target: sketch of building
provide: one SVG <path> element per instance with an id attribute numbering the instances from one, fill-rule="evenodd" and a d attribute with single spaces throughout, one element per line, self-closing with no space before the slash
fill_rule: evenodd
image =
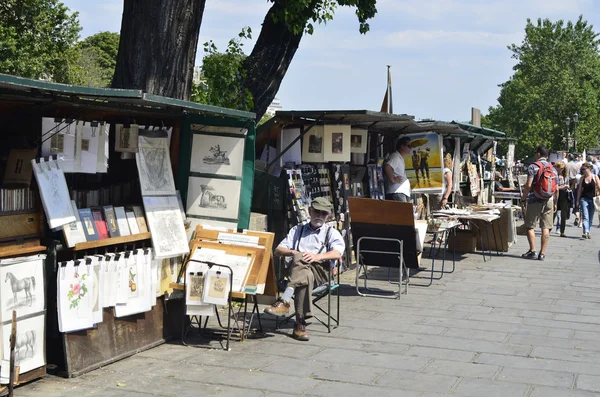
<path id="1" fill-rule="evenodd" d="M 137 164 L 142 192 L 142 196 L 151 195 L 176 195 L 170 161 L 168 139 L 166 138 L 152 138 L 139 136 L 139 150 L 136 156 Z"/>

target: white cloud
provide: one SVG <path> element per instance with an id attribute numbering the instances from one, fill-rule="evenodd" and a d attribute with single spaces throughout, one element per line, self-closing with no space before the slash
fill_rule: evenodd
<path id="1" fill-rule="evenodd" d="M 207 0 L 205 8 L 205 16 L 208 14 L 214 14 L 227 15 L 234 14 L 238 15 L 265 16 L 268 10 L 272 4 L 265 0 L 245 0 L 241 1 L 229 0 Z"/>
<path id="2" fill-rule="evenodd" d="M 521 39 L 522 34 L 518 33 L 510 34 L 502 34 L 480 31 L 455 31 L 433 30 L 406 30 L 388 34 L 385 39 L 381 44 L 389 47 L 401 49 L 424 50 L 439 48 L 457 47 L 468 46 L 473 50 L 485 47 L 502 48 Z"/>

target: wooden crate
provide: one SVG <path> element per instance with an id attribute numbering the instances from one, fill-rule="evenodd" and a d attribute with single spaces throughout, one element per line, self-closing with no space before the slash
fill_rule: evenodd
<path id="1" fill-rule="evenodd" d="M 475 252 L 477 244 L 475 236 L 471 230 L 456 229 L 456 236 L 452 233 L 450 233 L 448 244 L 448 250 L 452 250 L 456 241 L 456 247 L 455 245 L 456 252 L 467 253 Z"/>
<path id="2" fill-rule="evenodd" d="M 41 236 L 43 231 L 43 217 L 41 213 L 36 211 L 23 211 L 21 212 L 10 212 L 0 213 L 0 242 L 7 241 L 13 241 L 22 238 L 31 238 Z"/>

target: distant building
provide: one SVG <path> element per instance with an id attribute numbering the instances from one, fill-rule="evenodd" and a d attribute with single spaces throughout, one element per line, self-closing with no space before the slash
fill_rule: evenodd
<path id="1" fill-rule="evenodd" d="M 266 111 L 266 114 L 273 116 L 275 115 L 275 112 L 282 110 L 283 110 L 280 100 L 278 98 L 274 98 L 274 99 L 270 105 L 268 107 Z"/>
<path id="2" fill-rule="evenodd" d="M 193 78 L 192 80 L 194 84 L 199 85 L 202 81 L 202 72 L 201 67 L 197 66 L 195 66 L 193 72 Z"/>

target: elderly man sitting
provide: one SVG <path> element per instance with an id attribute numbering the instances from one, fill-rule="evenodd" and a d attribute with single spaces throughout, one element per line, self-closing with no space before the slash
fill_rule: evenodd
<path id="1" fill-rule="evenodd" d="M 283 317 L 289 314 L 291 297 L 294 296 L 294 303 L 296 315 L 296 323 L 292 336 L 298 340 L 309 341 L 305 319 L 312 317 L 312 289 L 328 282 L 328 273 L 331 269 L 333 261 L 340 258 L 345 249 L 345 243 L 339 231 L 332 227 L 323 225 L 332 211 L 332 204 L 326 199 L 321 197 L 313 200 L 309 209 L 310 223 L 305 225 L 298 225 L 292 228 L 286 237 L 275 250 L 275 255 L 293 258 L 290 270 L 289 281 L 283 295 L 270 307 L 265 309 L 265 313 Z"/>

